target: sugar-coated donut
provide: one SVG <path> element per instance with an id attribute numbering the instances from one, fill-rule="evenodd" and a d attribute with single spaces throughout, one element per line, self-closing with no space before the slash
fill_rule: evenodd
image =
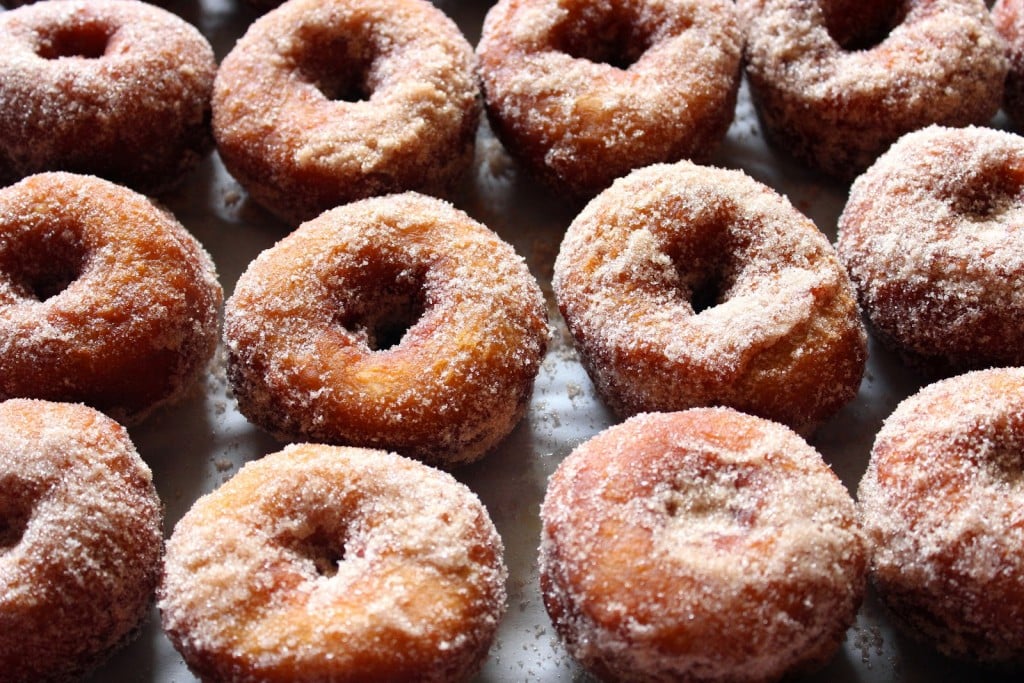
<path id="1" fill-rule="evenodd" d="M 854 183 L 839 221 L 838 251 L 856 287 L 861 304 L 878 339 L 901 354 L 904 360 L 929 375 L 987 366 L 1024 364 L 1024 237 L 1019 230 L 1024 218 L 1024 137 L 991 129 L 930 127 L 903 137 Z"/>
<path id="2" fill-rule="evenodd" d="M 454 23 L 427 0 L 289 0 L 257 20 L 223 60 L 213 91 L 214 131 L 219 153 L 229 171 L 254 199 L 282 219 L 296 225 L 340 204 L 367 197 L 406 190 L 445 195 L 470 164 L 481 107 L 473 49 Z"/>
<path id="3" fill-rule="evenodd" d="M 580 444 L 561 464 L 550 481 L 541 510 L 540 584 L 546 608 L 571 654 L 602 679 L 622 681 L 767 681 L 823 664 L 835 653 L 861 602 L 865 584 L 867 548 L 851 496 L 815 450 L 792 431 L 775 423 L 724 408 L 700 408 L 682 412 L 638 415 Z"/>
<path id="4" fill-rule="evenodd" d="M 177 399 L 206 367 L 216 347 L 222 291 L 210 256 L 173 216 L 134 191 L 95 177 L 58 172 L 33 175 L 0 191 L 0 398 L 25 397 L 88 403 L 126 424 L 138 422 L 156 407 Z"/>
<path id="5" fill-rule="evenodd" d="M 702 167 L 686 161 L 636 170 L 593 199 L 569 226 L 554 265 L 553 284 L 557 302 L 597 391 L 617 414 L 676 410 L 705 405 L 726 405 L 801 429 L 829 417 L 857 393 L 866 358 L 866 339 L 851 285 L 827 238 L 783 197 L 739 171 Z"/>
<path id="6" fill-rule="evenodd" d="M 125 429 L 109 418 L 86 406 L 25 399 L 13 399 L 0 403 L 0 647 L 0 680 L 10 683 L 74 680 L 96 666 L 134 634 L 149 609 L 160 573 L 163 511 L 148 466 L 141 460 Z"/>
<path id="7" fill-rule="evenodd" d="M 903 134 L 933 124 L 956 126 L 987 123 L 1000 108 L 1007 68 L 1003 42 L 996 32 L 983 0 L 736 0 L 746 31 L 745 67 L 755 107 L 767 139 L 808 166 L 844 181 L 852 180 Z"/>
<path id="8" fill-rule="evenodd" d="M 740 75 L 742 36 L 732 1 L 722 0 L 501 0 L 488 11 L 478 48 L 487 112 L 493 129 L 513 157 L 553 189 L 577 197 L 590 197 L 630 170 L 654 163 L 684 159 L 707 160 L 724 137 L 734 114 Z"/>
<path id="9" fill-rule="evenodd" d="M 991 14 L 996 30 L 1003 38 L 1006 44 L 1006 52 L 1009 66 L 1005 86 L 1003 109 L 1018 128 L 1024 127 L 1024 3 L 1020 0 L 997 0 L 992 8 Z"/>
<path id="10" fill-rule="evenodd" d="M 951 657 L 1024 666 L 1024 481 L 1021 476 L 1024 448 L 1024 368 L 977 370 L 929 385 L 897 406 L 876 437 L 869 464 L 858 490 L 863 522 L 874 548 L 870 576 L 878 594 L 904 627 Z"/>
<path id="11" fill-rule="evenodd" d="M 70 0 L 66 2 L 40 2 L 0 14 L 0 186 L 42 171 L 64 170 L 101 176 L 147 193 L 161 192 L 179 181 L 214 147 L 210 128 L 211 94 L 217 65 L 210 44 L 198 30 L 171 12 L 137 0 Z"/>
<path id="12" fill-rule="evenodd" d="M 300 444 L 247 464 L 221 488 L 199 499 L 177 525 L 168 543 L 159 603 L 165 630 L 192 670 L 207 681 L 236 680 L 297 683 L 305 681 L 459 681 L 473 675 L 485 658 L 505 607 L 503 545 L 483 505 L 471 491 L 448 474 L 396 454 L 365 449 Z"/>
<path id="13" fill-rule="evenodd" d="M 542 292 L 521 258 L 493 232 L 442 200 L 412 193 L 361 200 L 322 214 L 259 256 L 240 278 L 226 306 L 225 325 L 229 377 L 243 415 L 281 438 L 386 448 L 441 466 L 476 460 L 510 432 L 525 411 L 547 342 L 547 318 Z"/>

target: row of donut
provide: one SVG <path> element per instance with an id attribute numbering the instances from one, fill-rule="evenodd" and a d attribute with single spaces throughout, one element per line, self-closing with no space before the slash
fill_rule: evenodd
<path id="1" fill-rule="evenodd" d="M 635 170 L 590 201 L 568 227 L 554 265 L 554 295 L 585 367 L 602 399 L 620 416 L 723 404 L 803 430 L 826 420 L 857 394 L 865 365 L 867 344 L 858 299 L 877 337 L 929 377 L 983 367 L 1024 365 L 1024 253 L 1015 229 L 1024 212 L 1024 138 L 1002 130 L 931 127 L 904 136 L 854 183 L 839 222 L 838 249 L 785 198 L 741 172 L 681 162 Z M 259 255 L 244 272 L 223 309 L 228 377 L 240 410 L 249 420 L 282 439 L 381 447 L 435 464 L 454 465 L 479 459 L 510 432 L 525 412 L 548 340 L 545 298 L 522 258 L 495 233 L 444 201 L 412 192 L 360 200 L 322 213 Z M 222 291 L 210 256 L 178 222 L 141 194 L 95 177 L 58 172 L 36 174 L 0 191 L 1 396 L 83 401 L 130 425 L 178 396 L 204 371 L 218 343 Z"/>
<path id="2" fill-rule="evenodd" d="M 97 667 L 135 634 L 157 596 L 165 631 L 195 673 L 208 681 L 397 680 L 446 682 L 467 679 L 485 659 L 506 605 L 503 544 L 484 506 L 471 491 L 448 474 L 408 458 L 382 451 L 306 444 L 293 445 L 248 464 L 220 488 L 196 501 L 164 544 L 162 507 L 149 470 L 122 425 L 85 405 L 14 398 L 0 404 L 0 626 L 0 678 L 7 683 L 40 683 L 75 680 Z"/>
<path id="3" fill-rule="evenodd" d="M 861 605 L 868 576 L 907 632 L 954 657 L 1018 667 L 1024 657 L 1021 454 L 1024 435 L 1024 369 L 977 370 L 929 385 L 897 406 L 877 436 L 856 503 L 816 450 L 786 426 L 723 407 L 637 415 L 583 442 L 561 463 L 551 479 L 541 508 L 540 585 L 548 615 L 573 657 L 603 680 L 766 681 L 820 667 L 833 657 Z M 479 498 L 448 474 L 412 459 L 378 450 L 298 443 L 245 465 L 232 479 L 194 503 L 163 546 L 161 506 L 148 469 L 120 424 L 86 406 L 12 398 L 0 404 L 0 531 L 0 664 L 9 683 L 67 680 L 99 664 L 133 633 L 156 593 L 163 628 L 192 671 L 206 680 L 466 680 L 482 667 L 506 609 L 503 543 Z"/>
<path id="4" fill-rule="evenodd" d="M 547 309 L 541 291 L 522 258 L 493 232 L 444 201 L 414 192 L 357 201 L 320 215 L 260 254 L 241 276 L 224 307 L 224 338 L 228 353 L 228 376 L 241 411 L 252 421 L 284 439 L 381 446 L 436 463 L 454 464 L 479 458 L 511 430 L 525 411 L 548 339 Z M 210 254 L 174 217 L 137 192 L 93 176 L 55 172 L 36 174 L 0 190 L 0 396 L 86 402 L 129 426 L 182 395 L 207 368 L 218 342 L 222 292 Z"/>
<path id="5" fill-rule="evenodd" d="M 891 3 L 702 0 L 697 2 L 502 0 L 489 11 L 475 52 L 453 21 L 426 0 L 289 0 L 256 20 L 218 67 L 207 40 L 189 24 L 164 10 L 132 0 L 76 0 L 21 7 L 0 16 L 0 184 L 40 171 L 61 170 L 95 174 L 152 194 L 179 180 L 215 144 L 226 166 L 256 201 L 293 226 L 353 199 L 407 190 L 445 195 L 470 163 L 483 98 L 492 127 L 511 155 L 560 194 L 588 198 L 634 168 L 682 159 L 706 161 L 730 128 L 743 65 L 766 137 L 811 167 L 850 181 L 903 134 L 932 124 L 959 126 L 988 123 L 1001 106 L 1008 72 L 1006 111 L 1021 120 L 1020 68 L 1024 63 L 1024 13 L 1018 0 L 999 0 L 991 17 L 982 0 Z"/>
<path id="6" fill-rule="evenodd" d="M 1024 137 L 988 128 L 930 126 L 903 136 L 853 183 L 839 220 L 836 247 L 784 198 L 741 172 L 680 162 L 635 170 L 590 201 L 568 227 L 555 262 L 553 284 L 558 305 L 598 394 L 621 417 L 640 412 L 680 410 L 696 406 L 725 405 L 805 431 L 829 418 L 857 394 L 867 357 L 862 312 L 875 337 L 923 377 L 937 377 L 985 367 L 1024 365 L 1024 248 L 1018 228 L 1024 218 Z"/>

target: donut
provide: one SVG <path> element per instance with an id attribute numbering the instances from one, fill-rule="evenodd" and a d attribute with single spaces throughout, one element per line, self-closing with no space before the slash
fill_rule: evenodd
<path id="1" fill-rule="evenodd" d="M 553 286 L 556 300 L 583 364 L 603 401 L 620 417 L 642 412 L 670 412 L 700 406 L 723 405 L 807 430 L 834 413 L 857 394 L 866 358 L 866 336 L 849 280 L 827 238 L 783 197 L 739 171 L 705 167 L 683 161 L 633 171 L 589 202 L 568 227 L 554 265 Z"/>
<path id="2" fill-rule="evenodd" d="M 546 308 L 540 289 L 521 258 L 493 232 L 444 201 L 412 192 L 356 201 L 321 214 L 258 256 L 242 275 L 225 307 L 225 338 L 228 355 L 228 377 L 242 415 L 282 439 L 384 448 L 437 465 L 455 465 L 477 460 L 508 434 L 524 414 L 548 339 Z"/>
<path id="3" fill-rule="evenodd" d="M 865 530 L 873 547 L 869 576 L 879 596 L 891 612 L 895 623 L 950 657 L 1019 667 L 1024 661 L 1024 485 L 1020 476 L 1024 447 L 1024 368 L 997 368 L 972 371 L 933 383 L 901 402 L 883 424 L 857 492 Z"/>
<path id="4" fill-rule="evenodd" d="M 135 0 L 73 0 L 66 2 L 41 2 L 0 13 L 0 186 L 35 173 L 59 170 L 100 176 L 149 194 L 161 193 L 179 183 L 213 148 L 210 99 L 217 65 L 209 42 L 192 25 L 166 10 Z"/>
<path id="5" fill-rule="evenodd" d="M 148 467 L 140 458 L 125 429 L 102 413 L 82 405 L 12 398 L 0 404 L 0 562 L 0 676 L 7 683 L 75 680 L 97 666 L 133 635 L 148 612 L 159 577 L 163 545 L 163 510 Z"/>
<path id="6" fill-rule="evenodd" d="M 213 127 L 219 153 L 228 170 L 256 202 L 294 226 L 338 205 L 363 198 L 408 190 L 440 195 L 449 193 L 471 163 L 481 107 L 473 49 L 451 19 L 426 0 L 289 0 L 255 21 L 222 62 L 216 78 L 213 99 Z"/>
<path id="7" fill-rule="evenodd" d="M 860 303 L 879 342 L 898 352 L 905 363 L 929 377 L 989 366 L 1024 364 L 1024 238 L 1018 228 L 1024 218 L 1024 139 L 1012 133 L 972 127 L 961 129 L 934 126 L 904 136 L 854 183 L 839 220 L 837 250 L 855 285 Z"/>
<path id="8" fill-rule="evenodd" d="M 1003 45 L 983 0 L 904 0 L 900 2 L 853 0 L 736 0 L 746 35 L 745 68 L 752 99 L 766 139 L 805 166 L 843 182 L 851 181 L 902 135 L 935 123 L 953 127 L 987 123 L 999 110 L 1008 66 Z"/>
<path id="9" fill-rule="evenodd" d="M 518 163 L 556 192 L 575 198 L 588 198 L 605 188 L 616 178 L 644 165 L 687 159 L 706 161 L 720 144 L 733 119 L 741 71 L 742 35 L 731 0 L 501 0 L 488 11 L 477 50 L 488 118 L 495 133 Z"/>
<path id="10" fill-rule="evenodd" d="M 656 681 L 771 681 L 790 673 L 817 668 L 833 657 L 864 596 L 868 551 L 851 495 L 814 449 L 787 427 L 726 408 L 698 408 L 680 412 L 640 414 L 600 433 L 574 449 L 552 476 L 541 507 L 540 583 L 545 607 L 572 657 L 603 680 Z"/>
<path id="11" fill-rule="evenodd" d="M 87 403 L 126 425 L 137 424 L 154 409 L 178 399 L 206 367 L 216 347 L 222 293 L 212 261 L 197 240 L 168 213 L 134 191 L 102 179 L 62 172 L 36 174 L 0 190 L 0 399 L 18 397 Z"/>
<path id="12" fill-rule="evenodd" d="M 1018 129 L 1024 127 L 1024 4 L 1019 0 L 997 0 L 990 11 L 995 28 L 1006 42 L 1006 53 L 1009 66 L 1005 86 L 1003 109 Z"/>
<path id="13" fill-rule="evenodd" d="M 505 608 L 503 545 L 482 503 L 468 488 L 440 470 L 386 451 L 295 443 L 281 451 L 249 463 L 220 488 L 198 500 L 176 526 L 168 542 L 158 604 L 166 632 L 191 669 L 204 680 L 243 680 L 296 683 L 318 681 L 455 681 L 467 679 L 481 667 Z"/>

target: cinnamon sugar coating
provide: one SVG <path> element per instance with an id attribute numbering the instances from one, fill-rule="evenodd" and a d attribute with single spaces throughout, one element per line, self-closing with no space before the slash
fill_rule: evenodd
<path id="1" fill-rule="evenodd" d="M 780 195 L 741 172 L 679 162 L 635 171 L 592 200 L 569 226 L 555 263 L 553 283 L 557 301 L 585 366 L 601 397 L 621 416 L 650 411 L 670 411 L 705 405 L 725 405 L 803 429 L 828 417 L 856 395 L 866 359 L 866 337 L 848 277 L 825 236 Z"/>
<path id="2" fill-rule="evenodd" d="M 682 159 L 706 160 L 721 142 L 733 118 L 740 75 L 742 38 L 732 1 L 723 0 L 501 0 L 488 12 L 478 48 L 487 112 L 494 131 L 512 156 L 556 191 L 579 197 L 590 197 L 636 167 Z"/>
<path id="3" fill-rule="evenodd" d="M 141 460 L 123 427 L 95 410 L 81 405 L 12 398 L 0 404 L 0 573 L 0 677 L 7 683 L 76 680 L 101 662 L 133 634 L 148 611 L 159 576 L 163 544 L 162 528 L 163 510 L 146 463 Z"/>
<path id="4" fill-rule="evenodd" d="M 439 465 L 456 465 L 480 458 L 513 429 L 525 411 L 547 342 L 547 315 L 541 291 L 521 258 L 493 232 L 444 201 L 412 193 L 362 200 L 321 214 L 260 255 L 240 278 L 226 306 L 225 335 L 228 352 L 228 374 L 243 415 L 281 438 L 386 448 Z"/>
<path id="5" fill-rule="evenodd" d="M 753 100 L 767 140 L 806 165 L 843 181 L 851 181 L 903 134 L 933 124 L 960 126 L 988 123 L 1000 107 L 1007 68 L 1003 41 L 996 32 L 983 0 L 904 0 L 897 2 L 874 0 L 736 0 L 746 35 L 745 67 Z"/>
<path id="6" fill-rule="evenodd" d="M 1006 53 L 1009 66 L 1005 86 L 1003 109 L 1018 128 L 1024 127 L 1024 3 L 1019 0 L 997 0 L 990 11 L 996 29 L 1006 43 Z"/>
<path id="7" fill-rule="evenodd" d="M 864 525 L 874 547 L 870 576 L 881 598 L 907 630 L 952 657 L 1017 666 L 1024 664 L 1024 491 L 1021 474 L 1024 449 L 1024 369 L 1013 368 L 974 371 L 932 384 L 899 404 L 877 435 L 869 464 L 858 491 Z"/>
<path id="8" fill-rule="evenodd" d="M 1010 133 L 981 128 L 956 129 L 932 127 L 904 136 L 854 183 L 839 222 L 838 251 L 855 284 L 863 308 L 879 340 L 899 352 L 907 363 L 928 374 L 945 374 L 977 367 L 1024 364 L 1024 189 L 1024 138 Z"/>
<path id="9" fill-rule="evenodd" d="M 193 671 L 205 680 L 276 681 L 292 683 L 308 681 L 458 681 L 467 679 L 482 665 L 505 607 L 503 545 L 480 499 L 450 475 L 392 453 L 302 443 L 249 463 L 221 488 L 199 499 L 179 522 L 169 540 L 159 602 L 164 628 Z"/>
<path id="10" fill-rule="evenodd" d="M 127 424 L 139 422 L 155 408 L 177 399 L 206 367 L 216 347 L 222 291 L 211 259 L 199 242 L 170 215 L 136 192 L 95 177 L 56 172 L 34 175 L 0 191 L 0 398 L 27 397 L 86 403 Z"/>
<path id="11" fill-rule="evenodd" d="M 639 415 L 606 430 L 576 448 L 553 474 L 542 506 L 541 589 L 548 612 L 573 657 L 605 681 L 768 681 L 818 667 L 833 656 L 859 608 L 865 585 L 867 548 L 851 496 L 813 448 L 786 427 L 729 409 L 709 408 L 682 412 Z"/>
<path id="12" fill-rule="evenodd" d="M 480 97 L 472 48 L 452 20 L 426 0 L 290 0 L 256 20 L 223 61 L 217 75 L 213 102 L 215 135 L 220 155 L 229 171 L 258 203 L 294 226 L 344 202 L 408 189 L 444 196 L 470 164 L 480 112 Z"/>
<path id="13" fill-rule="evenodd" d="M 146 193 L 158 193 L 178 183 L 214 147 L 210 127 L 210 99 L 217 65 L 210 44 L 198 30 L 171 12 L 136 0 L 71 0 L 67 2 L 40 2 L 0 14 L 0 186 L 34 173 L 59 170 L 98 175 Z"/>

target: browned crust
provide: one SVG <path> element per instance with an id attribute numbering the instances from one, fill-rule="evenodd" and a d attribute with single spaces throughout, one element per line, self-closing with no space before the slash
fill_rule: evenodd
<path id="1" fill-rule="evenodd" d="M 982 0 L 905 0 L 898 4 L 897 23 L 879 42 L 862 49 L 845 49 L 832 34 L 837 31 L 828 21 L 826 10 L 838 5 L 837 16 L 844 16 L 843 4 L 837 0 L 737 0 L 746 35 L 745 70 L 762 128 L 770 143 L 810 167 L 844 181 L 852 180 L 903 134 L 933 124 L 960 126 L 987 123 L 1000 108 L 1007 67 L 1003 44 Z M 858 2 L 852 6 L 866 7 L 891 6 L 895 3 Z"/>
<path id="2" fill-rule="evenodd" d="M 866 338 L 849 280 L 826 237 L 784 198 L 742 173 L 681 162 L 634 171 L 590 202 L 569 227 L 556 260 L 553 283 L 558 304 L 598 392 L 619 416 L 648 411 L 669 411 L 707 405 L 726 405 L 799 428 L 809 427 L 833 414 L 857 393 L 866 358 Z M 716 295 L 714 305 L 695 314 L 694 294 L 709 289 Z"/>
<path id="3" fill-rule="evenodd" d="M 218 72 L 213 99 L 214 131 L 220 155 L 227 168 L 255 200 L 294 226 L 334 207 L 361 198 L 407 190 L 446 195 L 471 162 L 480 110 L 480 97 L 472 48 L 451 19 L 425 0 L 291 0 L 258 19 L 224 59 Z M 344 72 L 355 78 L 349 82 L 334 82 Z M 345 101 L 357 91 L 356 101 Z"/>
<path id="4" fill-rule="evenodd" d="M 159 604 L 167 634 L 193 670 L 207 680 L 303 682 L 324 681 L 459 681 L 468 679 L 483 663 L 505 608 L 503 544 L 478 497 L 451 476 L 417 462 L 381 451 L 305 444 L 292 446 L 249 464 L 218 490 L 199 499 L 178 523 L 169 541 Z"/>
<path id="5" fill-rule="evenodd" d="M 881 597 L 897 616 L 897 623 L 951 657 L 1019 667 L 1024 661 L 1024 561 L 1019 550 L 1024 542 L 1024 492 L 1021 475 L 1021 454 L 1024 450 L 1024 370 L 1015 368 L 974 371 L 932 384 L 899 404 L 877 435 L 868 468 L 857 490 L 865 527 L 874 546 L 871 577 Z"/>
<path id="6" fill-rule="evenodd" d="M 541 583 L 544 600 L 555 626 L 575 658 L 607 681 L 768 681 L 822 664 L 833 655 L 859 607 L 865 584 L 867 549 L 850 495 L 812 447 L 783 426 L 725 408 L 636 416 L 597 435 L 575 449 L 553 474 L 542 508 Z"/>
<path id="7" fill-rule="evenodd" d="M 988 366 L 1024 364 L 1024 240 L 1019 229 L 1024 211 L 1024 139 L 1011 133 L 981 128 L 952 129 L 935 126 L 904 136 L 854 183 L 839 222 L 838 251 L 856 286 L 859 300 L 878 338 L 903 356 L 905 361 L 926 374 L 935 375 Z"/>
<path id="8" fill-rule="evenodd" d="M 733 117 L 739 81 L 742 39 L 732 3 L 725 0 L 671 0 L 657 3 L 649 0 L 556 1 L 552 0 L 502 0 L 488 12 L 478 48 L 487 111 L 492 127 L 511 155 L 554 190 L 578 198 L 588 198 L 634 168 L 682 159 L 707 160 L 725 135 Z M 625 59 L 631 63 L 618 66 L 601 60 Z"/>
<path id="9" fill-rule="evenodd" d="M 0 397 L 29 397 L 87 403 L 126 423 L 137 423 L 156 407 L 177 399 L 207 366 L 217 344 L 222 291 L 210 255 L 172 216 L 138 193 L 98 178 L 65 173 L 37 174 L 0 191 Z M 53 284 L 53 292 L 35 291 Z"/>
<path id="10" fill-rule="evenodd" d="M 226 306 L 225 332 L 231 382 L 242 413 L 255 423 L 284 438 L 387 448 L 434 464 L 453 465 L 479 459 L 512 429 L 524 413 L 547 343 L 547 318 L 542 292 L 520 256 L 493 232 L 444 201 L 411 192 L 359 201 L 325 213 L 259 256 L 240 278 Z M 411 300 L 418 315 L 396 345 L 375 351 L 375 319 Z"/>
<path id="11" fill-rule="evenodd" d="M 1006 52 L 1009 65 L 1005 86 L 1003 108 L 1018 129 L 1024 126 L 1024 4 L 1019 0 L 997 0 L 992 8 L 991 15 L 995 27 L 1006 43 Z"/>
<path id="12" fill-rule="evenodd" d="M 162 526 L 163 511 L 148 468 L 139 457 L 124 428 L 86 406 L 14 398 L 0 404 L 0 515 L 5 533 L 0 540 L 0 670 L 5 681 L 24 682 L 75 680 L 100 663 L 134 633 L 147 612 L 158 580 L 163 547 Z"/>
<path id="13" fill-rule="evenodd" d="M 0 14 L 0 186 L 36 172 L 61 170 L 98 175 L 148 193 L 159 193 L 178 183 L 213 147 L 210 98 L 217 66 L 211 46 L 197 29 L 167 10 L 134 0 L 74 0 L 58 3 L 42 2 Z"/>

